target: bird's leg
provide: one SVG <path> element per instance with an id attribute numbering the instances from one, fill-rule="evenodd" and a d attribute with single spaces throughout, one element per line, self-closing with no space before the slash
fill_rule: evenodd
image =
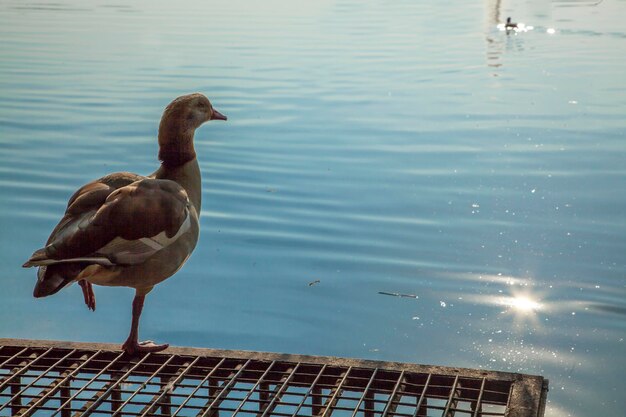
<path id="1" fill-rule="evenodd" d="M 96 307 L 96 301 L 95 294 L 92 287 L 92 284 L 84 279 L 82 279 L 77 282 L 81 287 L 83 294 L 85 303 L 90 310 L 95 311 Z"/>
<path id="2" fill-rule="evenodd" d="M 140 295 L 136 294 L 132 304 L 132 321 L 130 333 L 127 339 L 123 344 L 122 349 L 131 355 L 138 353 L 157 352 L 161 351 L 169 347 L 168 343 L 159 345 L 153 343 L 152 341 L 138 342 L 138 333 L 139 319 L 142 311 L 145 295 Z"/>

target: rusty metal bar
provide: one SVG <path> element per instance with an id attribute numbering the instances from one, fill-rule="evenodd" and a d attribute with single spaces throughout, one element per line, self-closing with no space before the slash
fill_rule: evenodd
<path id="1" fill-rule="evenodd" d="M 175 356 L 171 356 L 155 371 L 141 384 L 138 387 L 126 400 L 112 415 L 111 417 L 117 416 L 123 410 L 126 405 L 130 403 L 135 396 L 146 387 L 147 387 L 152 379 L 156 377 L 159 372 L 167 366 L 170 362 L 174 360 Z"/>
<path id="2" fill-rule="evenodd" d="M 383 412 L 381 417 L 387 417 L 388 413 L 391 412 L 393 413 L 395 410 L 394 402 L 398 391 L 400 387 L 403 383 L 405 377 L 405 373 L 406 372 L 402 371 L 399 376 L 397 381 L 391 394 Z"/>
<path id="3" fill-rule="evenodd" d="M 6 378 L 10 378 L 12 374 L 17 374 L 17 376 L 13 376 L 13 378 L 17 378 L 13 384 L 10 384 L 11 400 L 10 399 L 11 412 L 14 416 L 18 413 L 21 408 L 21 395 L 19 394 L 20 390 L 21 382 L 21 378 L 19 375 L 20 367 L 28 363 L 28 361 L 21 361 L 17 367 L 12 369 L 9 375 L 2 380 L 3 383 Z M 24 348 L 4 361 L 0 365 L 0 369 L 4 368 L 3 367 L 14 359 L 18 357 L 23 353 L 27 351 L 28 348 Z M 0 387 L 0 394 L 3 390 L 2 385 Z M 34 354 L 30 356 L 33 357 Z M 2 384 L 3 386 L 6 384 Z"/>
<path id="4" fill-rule="evenodd" d="M 180 369 L 177 375 L 172 383 L 164 386 L 163 387 L 160 392 L 160 395 L 154 397 L 151 402 L 151 406 L 146 406 L 140 413 L 140 417 L 144 417 L 151 413 L 152 411 L 164 397 L 170 389 L 180 381 L 193 367 L 200 359 L 196 357 L 191 363 L 187 363 L 183 364 L 183 368 L 178 368 Z"/>
<path id="5" fill-rule="evenodd" d="M 458 368 L 452 368 L 440 366 L 366 360 L 360 359 L 342 358 L 259 352 L 179 347 L 170 347 L 166 352 L 158 354 L 164 357 L 171 355 L 186 356 L 194 356 L 220 358 L 225 356 L 230 359 L 234 359 L 271 362 L 273 360 L 294 363 L 300 362 L 310 364 L 333 364 L 338 366 L 370 369 L 379 368 L 391 371 L 398 371 L 405 370 L 412 373 L 444 375 L 454 375 L 460 372 L 463 376 L 479 379 L 483 377 L 494 380 L 514 382 L 520 377 L 533 377 L 533 376 L 507 372 L 487 371 L 480 369 Z M 118 345 L 101 343 L 84 343 L 61 341 L 49 341 L 10 339 L 0 339 L 0 346 L 10 346 L 14 348 L 28 347 L 39 350 L 51 347 L 56 350 L 66 350 L 75 348 L 82 350 L 102 350 L 116 353 L 120 351 Z"/>
<path id="6" fill-rule="evenodd" d="M 203 378 L 197 386 L 175 411 L 171 417 L 176 417 L 178 414 L 191 399 L 195 395 L 205 382 L 209 381 L 210 386 L 210 381 L 215 372 L 219 369 L 226 360 L 226 358 L 222 358 L 218 364 Z M 209 399 L 213 398 L 210 391 L 209 393 Z"/>
<path id="7" fill-rule="evenodd" d="M 267 406 L 263 411 L 260 417 L 266 417 L 268 413 L 271 413 L 275 407 L 277 400 L 278 402 L 286 389 L 287 389 L 290 382 L 293 378 L 299 368 L 300 364 L 298 364 L 294 367 L 288 368 L 286 372 L 290 372 L 288 377 L 283 376 L 280 381 L 281 385 L 276 387 L 275 391 L 270 402 Z"/>
<path id="8" fill-rule="evenodd" d="M 319 388 L 316 388 L 318 383 L 321 378 L 327 367 L 327 365 L 323 365 L 313 381 L 312 380 L 311 386 L 300 402 L 293 414 L 295 416 L 297 416 L 300 410 L 306 401 L 306 400 L 311 394 L 313 392 Z M 315 397 L 310 397 L 312 398 L 312 402 Z M 315 415 L 314 411 L 311 415 Z"/>
<path id="9" fill-rule="evenodd" d="M 110 395 L 113 389 L 116 387 L 125 379 L 136 369 L 148 358 L 153 354 L 149 353 L 139 361 L 131 368 L 121 377 L 117 380 L 107 385 L 109 387 L 91 403 L 90 406 L 85 409 L 80 416 L 85 417 L 90 415 L 108 395 Z"/>
<path id="10" fill-rule="evenodd" d="M 12 397 L 10 402 L 12 415 L 18 414 L 21 408 L 21 396 L 20 394 L 21 378 L 19 375 L 17 378 L 17 383 L 13 383 L 10 388 L 11 395 Z"/>
<path id="11" fill-rule="evenodd" d="M 485 388 L 486 383 L 486 379 L 484 377 L 481 382 L 481 384 L 478 397 L 476 401 L 472 403 L 473 412 L 472 416 L 475 417 L 480 417 L 482 413 L 481 414 L 482 407 L 482 403 L 481 403 Z"/>
<path id="12" fill-rule="evenodd" d="M 59 401 L 63 403 L 63 398 L 69 398 L 71 394 L 71 390 L 70 381 L 69 379 L 61 384 L 59 395 L 60 396 Z M 62 407 L 61 410 L 61 417 L 71 417 L 71 413 L 70 408 L 71 408 L 71 404 L 70 402 L 70 407 Z"/>
<path id="13" fill-rule="evenodd" d="M 374 395 L 372 391 L 366 393 L 364 400 L 364 417 L 374 417 L 374 410 L 375 408 Z"/>
<path id="14" fill-rule="evenodd" d="M 258 380 L 248 392 L 241 401 L 238 406 L 235 410 L 231 415 L 231 417 L 235 417 L 239 412 L 244 405 L 252 395 L 259 386 L 264 380 L 268 374 L 276 364 L 276 360 L 270 363 L 270 364 Z"/>
<path id="15" fill-rule="evenodd" d="M 65 379 L 68 374 L 62 374 L 56 379 L 48 386 L 31 399 L 29 403 L 21 407 L 19 412 L 12 411 L 13 415 L 15 416 L 19 415 L 21 417 L 28 416 L 32 410 L 46 398 L 52 395 L 61 388 L 60 384 L 61 385 Z M 18 395 L 22 395 L 19 392 Z"/>
<path id="16" fill-rule="evenodd" d="M 11 374 L 3 379 L 0 383 L 0 392 L 2 392 L 9 383 L 16 377 L 28 371 L 31 366 L 36 363 L 52 350 L 52 348 L 47 349 L 43 355 L 37 356 L 36 353 L 32 353 L 27 359 L 31 359 L 31 361 L 23 360 L 17 367 L 12 369 Z"/>
<path id="17" fill-rule="evenodd" d="M 368 399 L 368 395 L 372 394 L 370 392 L 370 388 L 377 375 L 378 369 L 374 369 L 371 375 L 365 388 L 364 387 L 363 393 L 355 407 L 351 417 L 356 417 L 356 416 L 363 401 L 365 401 L 365 409 L 364 414 L 368 417 L 368 410 L 367 412 L 369 397 Z"/>
<path id="18" fill-rule="evenodd" d="M 170 391 L 174 386 L 174 384 L 171 377 L 161 377 L 161 383 L 163 387 L 164 394 L 163 398 L 163 402 L 161 405 L 161 416 L 171 416 L 171 398 Z"/>
<path id="19" fill-rule="evenodd" d="M 218 394 L 213 400 L 206 408 L 206 410 L 202 411 L 198 414 L 198 417 L 207 417 L 212 410 L 214 406 L 218 405 L 223 399 L 224 394 L 228 393 L 232 387 L 236 382 L 238 377 L 249 364 L 252 360 L 247 360 L 243 365 L 239 364 L 240 367 L 234 375 L 231 373 L 232 377 L 228 383 L 225 382 Z"/>
<path id="20" fill-rule="evenodd" d="M 329 412 L 335 405 L 338 399 L 338 396 L 340 396 L 342 391 L 342 387 L 351 371 L 352 371 L 352 367 L 349 367 L 344 373 L 343 377 L 340 383 L 333 388 L 331 392 L 332 392 L 331 397 L 329 397 L 324 407 L 324 410 L 320 417 L 327 417 Z"/>
<path id="21" fill-rule="evenodd" d="M 84 385 L 80 388 L 65 402 L 61 405 L 60 409 L 62 410 L 69 406 L 73 400 L 98 378 L 110 368 L 115 364 L 116 364 L 121 357 L 124 356 L 124 352 L 120 352 L 118 356 L 99 372 L 93 377 Z M 52 417 L 56 416 L 59 412 L 58 410 L 50 416 Z"/>
<path id="22" fill-rule="evenodd" d="M 513 390 L 513 386 L 512 384 L 509 391 L 509 395 L 507 399 L 507 406 L 506 404 L 507 409 L 510 408 L 512 400 L 512 395 L 511 395 Z"/>
<path id="23" fill-rule="evenodd" d="M 418 417 L 427 417 L 428 415 L 428 398 L 425 398 L 422 404 L 418 410 Z"/>
<path id="24" fill-rule="evenodd" d="M 270 385 L 264 382 L 260 384 L 259 389 L 259 413 L 260 413 L 266 408 L 268 403 L 269 403 L 269 389 Z"/>
<path id="25" fill-rule="evenodd" d="M 37 341 L 8 341 L 0 338 L 0 411 L 23 417 L 83 417 L 92 415 L 115 417 L 181 416 L 218 417 L 221 412 L 226 417 L 300 417 L 307 415 L 319 417 L 424 417 L 431 414 L 446 417 L 462 414 L 474 417 L 542 417 L 545 406 L 548 381 L 538 376 L 489 371 L 370 361 L 351 359 L 188 348 L 172 348 L 160 353 L 152 353 L 133 359 L 112 345 Z"/>
<path id="26" fill-rule="evenodd" d="M 86 411 L 92 407 L 107 391 L 114 381 L 112 381 L 108 384 L 104 384 L 101 388 L 97 390 L 90 400 L 85 403 L 81 409 L 73 414 L 72 417 L 82 417 Z"/>
<path id="27" fill-rule="evenodd" d="M 111 412 L 115 412 L 121 407 L 122 403 L 122 395 L 121 390 L 118 385 L 113 388 L 110 396 L 111 400 L 110 405 Z M 111 381 L 116 381 L 120 379 L 123 374 L 119 372 L 112 372 L 110 376 Z M 122 368 L 127 371 L 129 368 Z"/>
<path id="28" fill-rule="evenodd" d="M 451 410 L 451 408 L 456 408 L 455 399 L 457 395 L 457 387 L 459 379 L 459 376 L 457 375 L 454 380 L 453 384 L 450 390 L 450 394 L 447 401 L 443 414 L 444 417 L 454 417 L 454 410 Z"/>
<path id="29" fill-rule="evenodd" d="M 427 413 L 427 409 L 422 413 L 422 407 L 427 405 L 427 392 L 431 380 L 432 374 L 428 374 L 428 375 L 419 398 L 416 404 L 416 408 L 413 417 L 421 417 L 421 415 L 425 416 Z"/>
<path id="30" fill-rule="evenodd" d="M 29 349 L 25 347 L 26 348 L 24 348 L 13 355 L 0 364 L 0 369 L 5 367 L 6 363 L 7 364 L 14 359 L 18 357 L 22 354 L 26 352 Z"/>
<path id="31" fill-rule="evenodd" d="M 518 375 L 518 379 L 511 385 L 510 394 L 507 405 L 508 411 L 507 417 L 524 417 L 533 413 L 539 413 L 542 408 L 543 397 L 545 396 L 545 392 L 543 388 L 543 377 L 540 384 L 535 378 L 525 378 Z"/>
<path id="32" fill-rule="evenodd" d="M 90 356 L 84 353 L 79 359 L 73 361 L 71 365 L 55 380 L 44 390 L 40 392 L 38 396 L 34 397 L 26 407 L 28 407 L 20 416 L 27 416 L 34 412 L 37 407 L 45 403 L 59 390 L 60 390 L 63 384 L 70 380 L 72 376 L 76 374 L 90 362 L 90 360 L 97 356 L 101 351 L 97 351 Z M 83 361 L 82 364 L 78 361 Z"/>
<path id="33" fill-rule="evenodd" d="M 218 391 L 219 385 L 219 379 L 215 377 L 211 377 L 208 379 L 207 386 L 207 392 L 208 396 L 207 400 L 207 404 L 214 399 L 217 395 L 219 390 Z M 218 410 L 214 416 L 219 417 L 219 410 Z"/>
<path id="34" fill-rule="evenodd" d="M 322 394 L 322 390 L 318 387 L 314 387 L 312 391 L 312 416 L 316 416 L 320 415 L 322 407 L 322 402 L 321 398 Z"/>
<path id="35" fill-rule="evenodd" d="M 67 354 L 56 362 L 52 366 L 47 368 L 45 372 L 43 372 L 32 381 L 19 392 L 18 395 L 23 395 L 25 391 L 29 389 L 31 387 L 45 375 L 46 375 L 50 372 L 57 366 L 65 360 L 74 353 L 75 353 L 76 350 L 72 350 Z M 0 411 L 1 411 L 8 405 L 6 404 L 5 404 L 0 406 Z M 31 364 L 35 362 L 34 360 Z"/>

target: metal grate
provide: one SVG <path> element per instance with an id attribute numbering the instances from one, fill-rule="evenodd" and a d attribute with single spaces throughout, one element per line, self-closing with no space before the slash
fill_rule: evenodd
<path id="1" fill-rule="evenodd" d="M 543 377 L 509 373 L 326 357 L 188 348 L 171 348 L 161 353 L 131 358 L 122 353 L 117 345 L 0 339 L 0 416 L 156 416 L 249 417 L 380 417 L 481 416 L 534 417 L 543 415 L 548 382 Z"/>

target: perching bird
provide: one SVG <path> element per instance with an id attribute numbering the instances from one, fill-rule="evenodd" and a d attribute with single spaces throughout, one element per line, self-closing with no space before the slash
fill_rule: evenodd
<path id="1" fill-rule="evenodd" d="M 44 248 L 35 251 L 24 267 L 39 267 L 34 293 L 35 298 L 54 294 L 76 280 L 82 288 L 84 300 L 90 310 L 95 310 L 95 297 L 92 285 L 135 287 L 136 293 L 132 305 L 132 321 L 130 333 L 122 348 L 130 354 L 160 351 L 167 348 L 167 344 L 157 345 L 150 341 L 138 343 L 138 324 L 145 297 L 155 285 L 171 276 L 180 269 L 191 254 L 197 242 L 199 233 L 199 215 L 201 208 L 201 175 L 193 143 L 195 130 L 206 121 L 228 119 L 214 108 L 204 95 L 197 93 L 178 97 L 166 107 L 160 123 L 158 135 L 160 167 L 148 177 L 126 172 L 113 173 L 84 185 L 70 198 L 65 214 L 50 236 Z"/>

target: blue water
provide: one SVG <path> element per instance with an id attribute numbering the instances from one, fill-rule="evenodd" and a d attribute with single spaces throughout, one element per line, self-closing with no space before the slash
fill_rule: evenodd
<path id="1" fill-rule="evenodd" d="M 76 187 L 107 173 L 122 170 L 148 174 L 156 168 L 156 132 L 163 107 L 178 94 L 204 92 L 230 121 L 205 125 L 197 133 L 196 144 L 204 180 L 201 241 L 184 269 L 149 294 L 139 330 L 142 338 L 179 345 L 345 356 L 493 369 L 545 375 L 552 383 L 546 416 L 623 415 L 626 324 L 626 33 L 623 23 L 626 1 L 450 1 L 198 1 L 184 2 L 26 1 L 8 0 L 0 3 L 0 337 L 122 342 L 128 334 L 132 289 L 96 287 L 97 312 L 88 312 L 77 285 L 43 300 L 31 298 L 36 272 L 19 267 L 33 250 L 42 246 Z M 527 32 L 506 33 L 495 26 L 510 16 L 535 28 Z"/>

